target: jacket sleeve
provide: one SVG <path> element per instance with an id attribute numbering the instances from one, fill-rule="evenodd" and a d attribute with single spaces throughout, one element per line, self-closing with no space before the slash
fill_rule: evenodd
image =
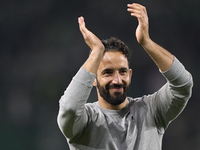
<path id="1" fill-rule="evenodd" d="M 152 95 L 152 99 L 150 102 L 150 107 L 152 111 L 156 121 L 157 127 L 161 129 L 162 128 L 166 129 L 170 122 L 173 120 L 182 112 L 191 96 L 192 92 L 193 80 L 191 75 L 179 61 L 177 58 L 174 58 L 174 61 L 170 69 L 165 72 L 161 72 L 165 78 L 166 78 L 167 82 L 160 90 Z"/>
<path id="2" fill-rule="evenodd" d="M 87 113 L 84 106 L 87 101 L 93 86 L 94 79 L 97 76 L 89 72 L 82 68 L 80 68 L 80 69 L 74 77 L 61 98 L 59 102 L 59 112 L 57 118 L 58 125 L 63 134 L 69 139 L 73 138 L 76 135 L 81 132 L 87 123 L 88 119 Z"/>

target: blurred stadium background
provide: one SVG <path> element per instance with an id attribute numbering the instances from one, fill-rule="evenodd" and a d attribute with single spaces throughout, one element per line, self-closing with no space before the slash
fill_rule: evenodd
<path id="1" fill-rule="evenodd" d="M 108 38 L 112 36 L 117 37 L 125 42 L 133 52 L 131 67 L 133 70 L 133 75 L 130 96 L 135 97 L 152 93 L 161 87 L 165 81 L 152 61 L 142 48 L 136 41 L 135 34 L 135 30 L 137 26 L 137 20 L 131 17 L 126 10 L 127 3 L 137 2 L 147 7 L 148 14 L 150 22 L 150 35 L 152 39 L 175 55 L 193 75 L 194 81 L 193 95 L 186 108 L 180 116 L 169 126 L 164 137 L 163 144 L 163 150 L 200 150 L 200 132 L 199 128 L 200 124 L 200 91 L 200 68 L 199 70 L 200 61 L 199 57 L 200 53 L 199 45 L 200 29 L 200 0 L 143 0 L 137 1 L 123 0 L 84 0 L 80 1 L 76 0 L 72 1 L 66 0 L 2 0 L 0 3 L 0 122 L 0 150 L 68 150 L 67 142 L 57 126 L 58 101 L 72 78 L 83 63 L 87 59 L 89 49 L 85 43 L 79 30 L 77 20 L 78 16 L 85 16 L 86 26 L 101 39 Z M 96 94 L 94 88 L 88 102 L 97 101 Z"/>

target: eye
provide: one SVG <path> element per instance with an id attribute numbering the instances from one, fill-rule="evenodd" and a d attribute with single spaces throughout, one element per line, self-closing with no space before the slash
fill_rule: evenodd
<path id="1" fill-rule="evenodd" d="M 127 69 L 121 69 L 120 72 L 120 74 L 125 75 L 129 72 L 128 71 Z"/>
<path id="2" fill-rule="evenodd" d="M 113 73 L 110 71 L 106 71 L 108 72 L 104 72 L 103 75 L 111 75 Z"/>
<path id="3" fill-rule="evenodd" d="M 114 71 L 111 69 L 107 69 L 103 71 L 102 74 L 106 76 L 112 75 Z"/>
<path id="4" fill-rule="evenodd" d="M 121 75 L 126 75 L 128 73 L 125 71 L 120 72 Z"/>

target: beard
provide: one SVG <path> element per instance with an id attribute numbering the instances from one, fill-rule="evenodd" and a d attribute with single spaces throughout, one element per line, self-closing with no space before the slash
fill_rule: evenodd
<path id="1" fill-rule="evenodd" d="M 120 84 L 116 84 L 110 85 L 110 83 L 108 83 L 105 87 L 104 89 L 103 85 L 102 87 L 96 78 L 97 82 L 97 87 L 99 91 L 100 96 L 106 101 L 110 104 L 113 105 L 119 105 L 124 102 L 127 96 L 127 94 L 129 90 L 129 84 L 127 87 L 126 83 Z M 114 92 L 114 95 L 112 96 L 109 91 L 109 89 L 111 89 L 112 88 L 123 88 L 123 92 Z"/>

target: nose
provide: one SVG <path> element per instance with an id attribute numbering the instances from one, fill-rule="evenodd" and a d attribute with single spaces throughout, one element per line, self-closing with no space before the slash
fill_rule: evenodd
<path id="1" fill-rule="evenodd" d="M 115 84 L 122 84 L 122 80 L 119 73 L 117 72 L 116 72 L 113 77 L 112 83 Z"/>

